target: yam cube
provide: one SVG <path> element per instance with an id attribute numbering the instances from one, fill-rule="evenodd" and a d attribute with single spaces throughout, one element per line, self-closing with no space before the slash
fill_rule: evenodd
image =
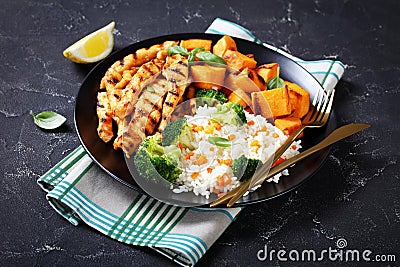
<path id="1" fill-rule="evenodd" d="M 255 93 L 251 93 L 251 99 L 252 103 L 251 110 L 252 108 L 254 114 L 256 115 L 260 115 L 267 119 L 273 119 L 273 115 L 270 108 L 269 104 L 267 100 L 263 95 L 262 92 L 253 92 Z"/>
<path id="2" fill-rule="evenodd" d="M 292 116 L 299 118 L 303 117 L 308 113 L 310 104 L 310 93 L 298 85 L 297 84 L 286 81 L 285 82 L 285 86 L 286 84 L 289 90 L 289 95 L 290 101 L 293 111 Z"/>
<path id="3" fill-rule="evenodd" d="M 190 51 L 196 48 L 204 48 L 206 52 L 211 50 L 212 40 L 200 39 L 190 39 L 188 40 L 181 40 L 180 45 L 181 46 L 185 47 L 186 49 Z"/>
<path id="4" fill-rule="evenodd" d="M 284 134 L 289 135 L 290 135 L 293 133 L 302 126 L 301 120 L 298 118 L 294 117 L 290 116 L 292 117 L 279 118 L 275 120 L 275 126 L 284 132 Z"/>
<path id="5" fill-rule="evenodd" d="M 256 67 L 257 63 L 253 58 L 248 57 L 240 52 L 231 50 L 227 50 L 222 57 L 226 62 L 228 66 L 234 69 L 234 70 L 238 70 L 241 71 L 246 68 L 253 69 Z"/>
<path id="6" fill-rule="evenodd" d="M 228 98 L 228 101 L 231 102 L 237 103 L 243 106 L 243 108 L 249 107 L 251 103 L 251 99 L 248 94 L 241 89 L 239 88 L 232 92 L 231 93 Z"/>
<path id="7" fill-rule="evenodd" d="M 271 79 L 279 75 L 280 70 L 279 65 L 278 63 L 272 63 L 268 64 L 265 64 L 258 67 L 257 68 L 256 70 L 257 74 L 263 78 L 266 84 L 270 79 Z"/>
<path id="8" fill-rule="evenodd" d="M 199 88 L 209 89 L 216 88 L 218 89 L 222 87 L 224 83 L 226 68 L 218 67 L 207 65 L 195 65 L 190 68 L 191 75 L 195 86 Z"/>
<path id="9" fill-rule="evenodd" d="M 261 91 L 266 90 L 266 84 L 263 80 L 257 73 L 255 70 L 248 70 L 249 74 L 248 75 L 249 79 L 251 79 L 254 83 Z"/>
<path id="10" fill-rule="evenodd" d="M 253 93 L 251 95 L 256 101 L 253 100 L 253 109 L 256 114 L 256 110 L 264 110 L 268 109 L 268 107 L 260 107 L 260 105 L 265 105 L 267 102 L 269 106 L 270 111 L 272 112 L 274 118 L 280 117 L 287 116 L 291 114 L 292 110 L 290 103 L 288 89 L 286 85 L 285 87 Z M 262 100 L 264 97 L 265 101 Z M 264 116 L 261 112 L 260 114 Z"/>
<path id="11" fill-rule="evenodd" d="M 227 50 L 237 51 L 236 43 L 235 42 L 232 37 L 228 36 L 224 36 L 214 45 L 213 49 L 213 53 L 221 57 L 223 57 L 223 56 Z"/>

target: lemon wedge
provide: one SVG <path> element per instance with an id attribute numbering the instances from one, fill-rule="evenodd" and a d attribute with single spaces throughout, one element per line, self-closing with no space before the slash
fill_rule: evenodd
<path id="1" fill-rule="evenodd" d="M 91 63 L 99 61 L 103 59 L 109 55 L 113 49 L 114 43 L 113 31 L 115 26 L 115 22 L 111 22 L 111 23 L 96 31 L 86 36 L 75 43 L 63 51 L 63 55 L 67 58 L 74 62 L 79 63 Z"/>

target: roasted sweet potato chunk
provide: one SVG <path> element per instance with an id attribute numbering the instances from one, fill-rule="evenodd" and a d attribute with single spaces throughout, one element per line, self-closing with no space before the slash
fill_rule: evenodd
<path id="1" fill-rule="evenodd" d="M 237 70 L 241 71 L 246 68 L 253 69 L 256 67 L 257 63 L 253 58 L 248 57 L 240 52 L 231 50 L 227 50 L 222 57 L 226 62 L 228 66 L 236 70 Z"/>
<path id="2" fill-rule="evenodd" d="M 251 79 L 254 83 L 261 91 L 266 90 L 266 84 L 263 80 L 257 73 L 255 70 L 248 70 L 249 74 L 248 75 L 249 79 Z"/>
<path id="3" fill-rule="evenodd" d="M 228 100 L 230 102 L 234 102 L 239 104 L 243 106 L 243 108 L 245 108 L 251 105 L 251 99 L 248 94 L 241 89 L 239 88 L 234 91 L 229 95 Z"/>
<path id="4" fill-rule="evenodd" d="M 276 119 L 275 122 L 275 126 L 284 132 L 284 134 L 288 135 L 292 135 L 291 134 L 302 126 L 301 120 L 299 118 L 290 116 L 291 117 L 280 118 Z"/>
<path id="5" fill-rule="evenodd" d="M 190 51 L 196 48 L 204 48 L 206 52 L 207 51 L 211 51 L 212 40 L 200 39 L 190 39 L 188 40 L 181 40 L 180 45 L 184 47 L 188 50 Z"/>
<path id="6" fill-rule="evenodd" d="M 256 115 L 260 115 L 268 119 L 273 119 L 273 115 L 270 108 L 269 104 L 266 98 L 265 98 L 261 92 L 255 92 L 251 94 L 251 99 L 252 103 L 251 108 L 254 114 Z"/>
<path id="7" fill-rule="evenodd" d="M 279 75 L 280 69 L 279 64 L 277 63 L 271 63 L 269 64 L 265 64 L 258 67 L 257 67 L 256 71 L 258 75 L 259 75 L 264 79 L 265 83 L 269 81 L 271 79 Z"/>
<path id="8" fill-rule="evenodd" d="M 219 89 L 224 83 L 226 68 L 222 67 L 218 67 L 207 65 L 195 65 L 190 68 L 191 75 L 193 79 L 194 85 L 199 88 L 209 89 L 214 88 L 215 88 Z"/>
<path id="9" fill-rule="evenodd" d="M 235 41 L 229 36 L 224 36 L 214 45 L 213 49 L 213 53 L 221 57 L 223 57 L 223 56 L 227 50 L 237 51 L 237 49 Z"/>
<path id="10" fill-rule="evenodd" d="M 286 85 L 285 87 L 268 90 L 259 92 L 255 92 L 251 94 L 252 99 L 252 103 L 254 112 L 259 111 L 261 115 L 270 115 L 265 111 L 269 108 L 262 106 L 268 103 L 270 111 L 272 112 L 274 118 L 276 118 L 290 115 L 292 111 L 290 103 L 288 89 Z M 264 102 L 263 97 L 265 100 Z"/>
<path id="11" fill-rule="evenodd" d="M 286 81 L 285 80 L 285 85 L 288 87 L 289 91 L 289 97 L 292 108 L 293 111 L 292 116 L 299 118 L 301 118 L 307 114 L 309 109 L 310 103 L 310 93 L 298 85 L 297 84 Z"/>

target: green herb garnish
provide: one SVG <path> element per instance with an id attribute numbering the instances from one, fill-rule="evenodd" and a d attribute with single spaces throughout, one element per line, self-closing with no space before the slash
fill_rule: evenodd
<path id="1" fill-rule="evenodd" d="M 42 112 L 36 115 L 30 110 L 29 114 L 34 118 L 34 123 L 41 128 L 46 129 L 53 129 L 57 128 L 63 124 L 66 120 L 67 119 L 63 116 L 55 112 L 49 111 Z"/>
<path id="2" fill-rule="evenodd" d="M 284 87 L 284 80 L 279 77 L 279 75 L 277 75 L 277 76 L 269 80 L 266 85 L 267 85 L 267 88 L 270 89 L 280 88 Z"/>
<path id="3" fill-rule="evenodd" d="M 220 147 L 228 147 L 232 145 L 230 140 L 226 139 L 228 138 L 218 137 L 210 137 L 212 136 L 208 137 L 208 141 L 213 144 Z"/>
<path id="4" fill-rule="evenodd" d="M 173 46 L 169 48 L 168 49 L 168 55 L 172 55 L 179 54 L 183 56 L 188 56 L 189 54 L 188 50 L 184 47 L 180 46 Z"/>
<path id="5" fill-rule="evenodd" d="M 196 58 L 197 58 L 201 61 L 203 61 L 208 62 L 221 64 L 226 65 L 226 61 L 222 58 L 210 52 L 206 51 L 202 52 L 200 52 L 196 54 Z"/>
<path id="6" fill-rule="evenodd" d="M 195 56 L 198 60 L 212 63 L 216 63 L 226 65 L 226 63 L 224 59 L 208 51 L 204 51 L 205 49 L 201 47 L 196 48 L 189 52 L 185 47 L 179 46 L 173 46 L 169 48 L 168 49 L 168 55 L 172 55 L 179 54 L 183 56 L 188 56 L 188 61 L 190 62 L 195 61 Z"/>
<path id="7" fill-rule="evenodd" d="M 201 47 L 199 47 L 194 49 L 189 53 L 188 60 L 190 62 L 195 61 L 195 55 L 200 52 L 204 51 L 205 49 Z"/>

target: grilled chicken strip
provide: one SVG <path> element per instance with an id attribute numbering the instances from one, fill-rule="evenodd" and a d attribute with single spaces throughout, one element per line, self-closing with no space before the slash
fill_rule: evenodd
<path id="1" fill-rule="evenodd" d="M 161 119 L 164 97 L 160 97 L 159 101 L 156 103 L 154 105 L 153 109 L 150 113 L 145 126 L 145 133 L 147 136 L 155 133 L 158 125 Z"/>
<path id="2" fill-rule="evenodd" d="M 114 141 L 113 144 L 113 148 L 116 150 L 120 148 L 122 149 L 123 141 L 123 137 L 122 137 L 125 130 L 129 123 L 129 119 L 128 121 L 127 118 L 123 119 L 119 119 L 118 117 L 115 117 L 115 120 L 117 124 L 118 129 L 117 136 Z"/>
<path id="3" fill-rule="evenodd" d="M 123 134 L 123 150 L 128 158 L 129 158 L 132 153 L 136 151 L 137 147 L 146 136 L 146 126 L 149 116 L 154 109 L 161 109 L 154 106 L 160 104 L 160 99 L 164 98 L 168 91 L 169 82 L 162 78 L 158 78 L 146 86 L 136 104 L 135 110 L 131 117 L 131 120 L 129 124 L 126 128 Z"/>
<path id="4" fill-rule="evenodd" d="M 98 134 L 98 135 L 103 141 L 107 143 L 108 142 L 112 139 L 113 135 L 112 124 L 112 116 L 111 111 L 106 92 L 98 92 L 97 101 L 98 99 L 96 110 L 99 122 L 97 130 Z"/>
<path id="5" fill-rule="evenodd" d="M 121 97 L 116 106 L 114 110 L 114 115 L 119 118 L 123 119 L 132 113 L 135 105 L 141 92 L 143 85 L 147 83 L 151 78 L 153 78 L 160 73 L 164 62 L 157 59 L 155 59 L 142 65 L 135 74 L 125 88 L 121 92 Z"/>
<path id="6" fill-rule="evenodd" d="M 122 97 L 122 89 L 127 85 L 134 75 L 140 69 L 136 67 L 133 68 L 128 70 L 125 70 L 120 76 L 117 72 L 115 75 L 119 77 L 114 79 L 116 80 L 114 81 L 118 81 L 115 85 L 113 84 L 107 83 L 106 85 L 106 89 L 107 95 L 112 113 L 113 115 L 113 120 L 115 116 L 115 109 L 117 108 L 118 104 Z"/>
<path id="7" fill-rule="evenodd" d="M 163 105 L 162 114 L 162 119 L 158 128 L 158 131 L 163 131 L 170 119 L 170 117 L 173 112 L 175 108 L 181 100 L 188 84 L 188 60 L 184 57 L 180 55 L 175 55 L 171 57 L 167 57 L 167 60 L 162 72 L 162 73 L 169 82 L 169 90 Z"/>
<path id="8" fill-rule="evenodd" d="M 168 48 L 178 44 L 178 41 L 167 41 L 163 43 L 151 46 L 150 48 L 143 48 L 139 49 L 134 53 L 130 54 L 126 56 L 122 59 L 115 62 L 106 72 L 100 83 L 100 89 L 106 88 L 108 83 L 114 84 L 118 83 L 113 80 L 117 72 L 120 76 L 126 70 L 131 69 L 134 67 L 138 67 L 147 62 L 155 58 L 160 50 L 167 50 Z"/>

